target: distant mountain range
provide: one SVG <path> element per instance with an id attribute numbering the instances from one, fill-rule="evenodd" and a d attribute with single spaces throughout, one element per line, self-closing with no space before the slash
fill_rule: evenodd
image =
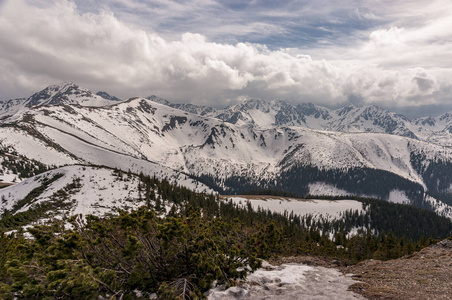
<path id="1" fill-rule="evenodd" d="M 424 117 L 411 120 L 402 115 L 386 110 L 374 105 L 358 107 L 351 105 L 333 110 L 310 103 L 302 103 L 295 106 L 280 100 L 265 101 L 252 99 L 236 105 L 220 110 L 209 107 L 189 104 L 174 104 L 155 96 L 149 96 L 149 100 L 195 114 L 217 118 L 236 125 L 251 125 L 263 128 L 278 126 L 294 126 L 313 129 L 341 132 L 361 132 L 384 133 L 402 136 L 446 146 L 452 146 L 452 113 L 448 112 L 436 117 Z"/>
<path id="2" fill-rule="evenodd" d="M 250 100 L 221 110 L 188 104 L 174 104 L 155 96 L 144 98 L 137 97 L 122 101 L 104 92 L 95 94 L 71 82 L 48 87 L 26 99 L 18 99 L 0 102 L 0 161 L 9 161 L 0 168 L 0 178 L 6 182 L 20 165 L 11 163 L 18 156 L 29 160 L 34 159 L 49 167 L 61 167 L 65 165 L 95 165 L 169 178 L 180 184 L 204 190 L 230 194 L 270 190 L 298 195 L 352 195 L 373 197 L 425 207 L 452 218 L 452 142 L 452 113 L 447 113 L 437 117 L 426 117 L 413 120 L 374 106 L 359 107 L 351 106 L 333 110 L 312 104 L 291 105 L 280 100 Z M 10 198 L 14 202 L 21 200 Z"/>

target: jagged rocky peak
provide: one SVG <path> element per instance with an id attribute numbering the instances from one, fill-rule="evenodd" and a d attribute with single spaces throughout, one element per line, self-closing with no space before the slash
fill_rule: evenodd
<path id="1" fill-rule="evenodd" d="M 25 102 L 26 100 L 26 98 L 16 98 L 18 99 L 0 100 L 0 110 L 2 111 L 6 111 L 15 106 L 19 104 L 21 104 Z"/>
<path id="2" fill-rule="evenodd" d="M 254 99 L 250 99 L 235 105 L 229 107 L 226 109 L 235 110 L 245 111 L 248 110 L 259 110 L 263 112 L 268 112 L 271 110 L 278 110 L 282 108 L 283 107 L 290 106 L 290 105 L 283 101 L 279 99 L 268 100 Z"/>
<path id="3" fill-rule="evenodd" d="M 340 116 L 344 115 L 348 113 L 354 109 L 356 108 L 356 106 L 352 104 L 350 104 L 346 106 L 336 110 L 337 114 Z"/>
<path id="4" fill-rule="evenodd" d="M 108 93 L 104 91 L 99 91 L 95 94 L 105 99 L 115 101 L 120 101 L 122 100 L 118 98 L 114 96 L 113 96 Z"/>
<path id="5" fill-rule="evenodd" d="M 297 119 L 296 114 L 295 107 L 279 99 L 270 100 L 250 99 L 249 100 L 230 106 L 223 110 L 219 111 L 216 117 L 230 123 L 241 125 L 252 124 L 264 127 L 276 125 L 286 124 L 286 123 Z"/>
<path id="6" fill-rule="evenodd" d="M 69 100 L 69 95 L 80 95 L 92 97 L 92 93 L 88 90 L 83 90 L 77 85 L 71 82 L 64 82 L 59 84 L 49 86 L 39 92 L 36 93 L 29 97 L 27 102 L 27 106 L 32 107 L 30 106 L 51 105 L 66 104 Z"/>
<path id="7" fill-rule="evenodd" d="M 432 127 L 436 125 L 436 121 L 434 117 L 428 116 L 429 117 L 424 117 L 418 118 L 414 120 L 413 121 L 414 124 L 418 126 L 428 126 Z"/>
<path id="8" fill-rule="evenodd" d="M 319 106 L 312 103 L 301 103 L 296 106 L 297 110 L 297 111 L 300 115 L 307 116 L 312 116 L 315 118 L 321 118 L 325 120 L 327 120 L 331 118 L 330 110 L 324 107 Z"/>
<path id="9" fill-rule="evenodd" d="M 147 99 L 157 103 L 165 105 L 174 108 L 194 114 L 200 115 L 202 116 L 206 115 L 210 116 L 214 115 L 217 111 L 217 110 L 211 107 L 207 106 L 197 105 L 189 103 L 172 103 L 167 100 L 158 97 L 154 95 L 153 95 L 146 98 Z"/>
<path id="10" fill-rule="evenodd" d="M 71 82 L 64 82 L 59 84 L 49 86 L 41 91 L 34 94 L 27 99 L 26 106 L 29 107 L 56 105 L 63 105 L 78 104 L 84 106 L 104 106 L 113 104 L 118 102 L 110 99 L 107 99 L 93 93 L 90 90 L 83 88 L 76 84 Z"/>
<path id="11" fill-rule="evenodd" d="M 193 114 L 197 114 L 202 116 L 207 115 L 211 115 L 216 114 L 217 110 L 211 107 L 207 106 L 197 105 L 189 103 L 182 103 L 180 104 L 175 104 L 174 107 L 179 109 Z"/>
<path id="12" fill-rule="evenodd" d="M 436 118 L 440 121 L 446 122 L 448 123 L 452 122 L 452 113 L 450 112 L 448 112 L 443 114 Z"/>
<path id="13" fill-rule="evenodd" d="M 157 103 L 165 105 L 172 107 L 173 105 L 173 103 L 169 102 L 169 101 L 162 98 L 158 97 L 154 95 L 152 95 L 145 98 L 147 99 Z"/>

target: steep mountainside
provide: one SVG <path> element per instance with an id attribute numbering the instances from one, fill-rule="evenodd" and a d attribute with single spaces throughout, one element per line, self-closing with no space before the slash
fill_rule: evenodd
<path id="1" fill-rule="evenodd" d="M 48 104 L 35 106 L 28 105 L 20 113 L 3 120 L 0 125 L 0 145 L 28 158 L 38 160 L 46 165 L 85 164 L 103 165 L 137 173 L 158 174 L 176 178 L 180 172 L 192 175 L 222 193 L 239 193 L 269 189 L 300 195 L 320 194 L 324 191 L 339 191 L 343 195 L 371 196 L 433 209 L 452 218 L 452 176 L 452 149 L 410 138 L 411 133 L 403 129 L 407 119 L 374 107 L 359 108 L 351 107 L 333 111 L 310 105 L 291 106 L 279 100 L 269 101 L 251 100 L 221 112 L 199 107 L 191 107 L 196 114 L 171 107 L 164 99 L 133 98 L 123 102 L 108 101 L 108 105 L 93 107 L 54 99 L 72 99 L 73 95 L 85 95 L 78 98 L 83 104 L 96 102 L 98 96 L 72 85 L 57 88 L 51 87 L 29 98 L 27 103 Z M 307 128 L 307 124 L 314 128 L 329 129 L 321 130 Z M 54 97 L 65 89 L 65 93 Z M 188 106 L 179 106 L 187 110 Z"/>
<path id="2" fill-rule="evenodd" d="M 26 100 L 27 99 L 12 99 L 10 100 L 4 101 L 0 101 L 0 120 L 2 120 L 12 116 L 13 115 L 19 112 L 25 106 Z"/>
<path id="3" fill-rule="evenodd" d="M 403 116 L 386 110 L 374 105 L 361 107 L 349 106 L 333 110 L 310 103 L 304 103 L 294 106 L 279 100 L 273 100 L 269 101 L 252 99 L 222 110 L 217 110 L 209 107 L 186 104 L 174 104 L 160 98 L 153 96 L 147 99 L 192 113 L 214 117 L 239 126 L 250 125 L 265 128 L 277 126 L 294 126 L 321 130 L 345 132 L 362 132 L 385 133 L 407 137 L 446 146 L 452 146 L 452 114 L 448 113 L 435 117 L 427 117 L 411 120 Z"/>

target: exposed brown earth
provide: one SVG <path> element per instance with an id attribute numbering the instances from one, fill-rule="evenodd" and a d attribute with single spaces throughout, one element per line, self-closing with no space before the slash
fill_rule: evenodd
<path id="1" fill-rule="evenodd" d="M 273 265 L 278 265 L 291 263 L 304 264 L 310 266 L 317 266 L 331 268 L 341 269 L 345 268 L 346 264 L 344 261 L 337 260 L 327 256 L 323 257 L 304 255 L 298 256 L 282 257 L 278 257 L 268 262 Z"/>
<path id="2" fill-rule="evenodd" d="M 7 187 L 13 185 L 12 183 L 4 183 L 0 182 L 0 188 L 1 188 Z"/>
<path id="3" fill-rule="evenodd" d="M 427 248 L 416 253 L 398 259 L 387 261 L 368 260 L 353 266 L 342 268 L 343 272 L 356 274 L 352 278 L 362 282 L 351 285 L 350 290 L 360 294 L 369 299 L 417 299 L 421 300 L 430 299 L 452 299 L 452 240 L 445 240 L 435 245 Z"/>
<path id="4" fill-rule="evenodd" d="M 353 279 L 361 282 L 356 283 L 349 287 L 350 290 L 363 296 L 368 299 L 402 299 L 431 300 L 452 299 L 452 240 L 444 240 L 444 241 L 415 253 L 398 259 L 386 261 L 372 260 L 367 260 L 355 265 L 347 266 L 345 262 L 325 257 L 302 256 L 288 257 L 280 257 L 269 262 L 275 265 L 290 263 L 295 263 L 339 269 L 344 273 L 354 274 Z"/>

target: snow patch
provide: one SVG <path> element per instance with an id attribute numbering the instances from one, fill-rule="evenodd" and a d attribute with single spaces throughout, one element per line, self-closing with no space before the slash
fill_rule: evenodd
<path id="1" fill-rule="evenodd" d="M 337 270 L 321 267 L 316 267 L 299 264 L 284 264 L 280 266 L 272 266 L 268 264 L 265 268 L 259 269 L 254 273 L 249 275 L 244 283 L 238 286 L 223 290 L 219 288 L 212 289 L 208 293 L 208 300 L 222 299 L 226 300 L 239 299 L 277 299 L 281 300 L 298 299 L 364 299 L 363 297 L 348 290 L 348 287 L 356 282 L 350 276 L 344 275 Z"/>
<path id="2" fill-rule="evenodd" d="M 431 205 L 434 209 L 434 210 L 438 215 L 443 216 L 452 220 L 452 206 L 450 206 L 430 196 L 426 195 L 425 197 L 425 201 Z"/>
<path id="3" fill-rule="evenodd" d="M 346 191 L 338 188 L 330 184 L 325 183 L 321 182 L 317 182 L 313 183 L 310 183 L 308 186 L 310 195 L 334 196 L 346 196 L 351 194 Z"/>
<path id="4" fill-rule="evenodd" d="M 391 202 L 401 204 L 409 204 L 411 203 L 410 199 L 406 196 L 405 192 L 398 190 L 392 190 L 389 195 L 388 201 Z"/>
<path id="5" fill-rule="evenodd" d="M 0 189 L 0 215 L 6 210 L 11 210 L 17 202 L 23 199 L 34 189 L 41 186 L 46 178 L 49 179 L 58 174 L 62 174 L 63 176 L 51 184 L 37 197 L 30 203 L 20 208 L 19 212 L 28 210 L 32 204 L 42 203 L 50 200 L 69 184 L 77 182 L 78 186 L 69 191 L 66 203 L 71 204 L 69 208 L 59 213 L 71 216 L 80 214 L 84 216 L 90 214 L 101 216 L 112 213 L 116 213 L 117 209 L 122 209 L 126 210 L 135 209 L 146 204 L 143 193 L 140 196 L 139 187 L 139 179 L 137 175 L 122 173 L 116 175 L 113 169 L 99 167 L 79 166 L 67 166 L 61 168 L 49 171 L 30 178 L 22 182 L 12 186 Z M 178 184 L 193 189 L 199 189 L 205 186 L 199 185 L 188 178 L 173 178 Z M 158 178 L 163 178 L 166 173 L 161 174 L 156 174 Z M 170 210 L 171 206 L 165 205 L 166 212 Z"/>
<path id="6" fill-rule="evenodd" d="M 297 215 L 301 216 L 310 214 L 317 218 L 324 217 L 322 218 L 334 219 L 341 218 L 341 214 L 348 210 L 358 211 L 358 213 L 364 212 L 361 202 L 353 200 L 339 200 L 335 201 L 325 200 L 319 200 L 315 199 L 311 200 L 303 200 L 291 198 L 265 197 L 259 198 L 255 197 L 251 198 L 247 197 L 234 196 L 226 198 L 231 200 L 235 203 L 245 206 L 248 201 L 250 202 L 252 207 L 256 210 L 260 207 L 261 209 L 284 214 L 286 211 L 289 215 L 292 212 Z"/>

